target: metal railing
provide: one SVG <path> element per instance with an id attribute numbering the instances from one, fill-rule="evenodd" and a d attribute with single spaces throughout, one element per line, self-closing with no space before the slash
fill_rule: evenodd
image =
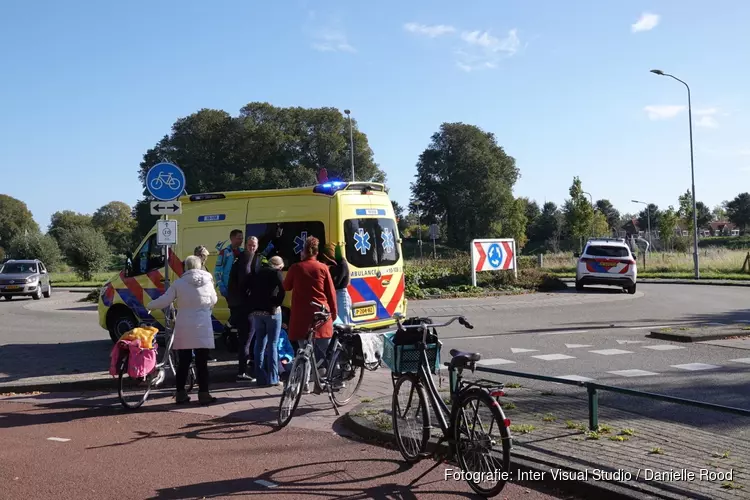
<path id="1" fill-rule="evenodd" d="M 673 403 L 743 416 L 750 417 L 750 410 L 720 405 L 699 401 L 665 395 L 589 382 L 571 380 L 557 377 L 491 368 L 480 366 L 476 366 L 475 370 L 481 372 L 514 377 L 531 379 L 560 384 L 582 387 L 586 389 L 588 394 L 589 430 L 596 431 L 599 427 L 598 409 L 599 411 L 598 398 L 599 391 L 607 391 L 636 397 L 640 397 L 664 402 Z M 449 362 L 444 364 L 448 366 Z"/>

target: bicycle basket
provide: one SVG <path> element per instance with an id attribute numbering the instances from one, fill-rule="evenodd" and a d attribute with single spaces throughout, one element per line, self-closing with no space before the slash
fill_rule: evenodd
<path id="1" fill-rule="evenodd" d="M 416 344 L 395 345 L 394 340 L 395 332 L 384 334 L 383 357 L 383 361 L 393 372 L 398 374 L 405 373 L 414 373 L 418 372 L 420 360 L 420 351 Z M 442 344 L 439 340 L 435 339 L 435 343 L 427 343 L 426 348 L 430 371 L 435 374 L 440 370 L 440 352 Z"/>

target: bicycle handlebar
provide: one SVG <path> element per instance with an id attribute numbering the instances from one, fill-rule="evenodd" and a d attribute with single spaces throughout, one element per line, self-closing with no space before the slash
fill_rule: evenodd
<path id="1" fill-rule="evenodd" d="M 473 325 L 463 316 L 455 316 L 446 322 L 438 324 L 421 322 L 420 324 L 416 325 L 408 325 L 404 326 L 399 318 L 396 318 L 397 324 L 400 329 L 414 329 L 418 328 L 427 327 L 440 328 L 448 326 L 453 323 L 457 321 L 463 326 L 468 329 L 474 329 Z"/>

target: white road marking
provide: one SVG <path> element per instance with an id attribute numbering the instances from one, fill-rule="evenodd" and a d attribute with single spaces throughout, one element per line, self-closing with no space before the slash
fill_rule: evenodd
<path id="1" fill-rule="evenodd" d="M 455 337 L 441 338 L 441 340 L 464 340 L 479 339 L 483 339 L 492 338 L 492 336 L 467 336 L 465 337 Z"/>
<path id="2" fill-rule="evenodd" d="M 741 358 L 739 359 L 735 359 L 729 361 L 734 362 L 750 364 L 750 358 Z"/>
<path id="3" fill-rule="evenodd" d="M 539 350 L 534 349 L 518 348 L 511 348 L 511 352 L 514 354 L 519 353 L 533 352 L 537 352 Z"/>
<path id="4" fill-rule="evenodd" d="M 670 325 L 654 325 L 652 326 L 632 327 L 631 326 L 630 330 L 635 330 L 652 329 L 667 328 L 672 326 Z"/>
<path id="5" fill-rule="evenodd" d="M 61 442 L 67 442 L 71 440 L 67 438 L 65 438 L 53 437 L 49 437 L 46 439 L 50 441 Z"/>
<path id="6" fill-rule="evenodd" d="M 663 351 L 680 349 L 684 349 L 684 347 L 670 344 L 664 344 L 660 345 L 657 345 L 643 346 L 644 348 L 659 351 Z"/>
<path id="7" fill-rule="evenodd" d="M 563 354 L 548 354 L 544 355 L 535 355 L 531 357 L 547 361 L 554 360 L 575 359 L 575 357 Z"/>
<path id="8" fill-rule="evenodd" d="M 557 378 L 570 380 L 584 382 L 588 382 L 595 381 L 595 379 L 577 375 L 565 375 L 563 376 L 557 376 Z"/>
<path id="9" fill-rule="evenodd" d="M 513 364 L 516 362 L 514 361 L 508 360 L 500 358 L 495 358 L 491 359 L 481 360 L 476 363 L 479 365 L 496 365 L 509 364 Z"/>
<path id="10" fill-rule="evenodd" d="M 574 349 L 575 348 L 581 348 L 592 347 L 592 345 L 578 344 L 566 344 L 564 345 L 568 348 Z"/>
<path id="11" fill-rule="evenodd" d="M 719 366 L 701 363 L 687 363 L 689 364 L 671 365 L 671 367 L 689 371 L 698 371 L 715 369 L 720 368 Z"/>
<path id="12" fill-rule="evenodd" d="M 262 486 L 269 488 L 273 488 L 279 486 L 275 483 L 263 480 L 255 480 L 254 482 L 259 485 Z"/>
<path id="13" fill-rule="evenodd" d="M 626 344 L 632 344 L 643 343 L 646 341 L 634 340 L 617 340 L 617 343 L 621 345 Z"/>
<path id="14" fill-rule="evenodd" d="M 632 351 L 628 351 L 619 349 L 605 349 L 603 350 L 593 350 L 588 352 L 609 356 L 610 355 L 616 355 L 632 353 Z"/>
<path id="15" fill-rule="evenodd" d="M 589 331 L 587 330 L 569 330 L 567 331 L 559 331 L 547 332 L 539 333 L 540 336 L 551 335 L 573 334 L 580 333 L 586 333 Z"/>
<path id="16" fill-rule="evenodd" d="M 627 370 L 623 370 L 606 372 L 608 373 L 620 376 L 626 377 L 630 377 L 649 376 L 658 375 L 658 373 L 643 370 L 635 369 L 631 369 Z"/>

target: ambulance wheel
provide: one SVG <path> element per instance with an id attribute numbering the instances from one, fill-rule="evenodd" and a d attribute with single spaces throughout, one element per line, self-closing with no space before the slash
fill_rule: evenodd
<path id="1" fill-rule="evenodd" d="M 119 340 L 121 336 L 132 329 L 137 327 L 137 323 L 135 318 L 131 312 L 125 309 L 120 309 L 112 313 L 111 317 L 108 321 L 108 329 L 111 340 L 115 343 Z"/>

